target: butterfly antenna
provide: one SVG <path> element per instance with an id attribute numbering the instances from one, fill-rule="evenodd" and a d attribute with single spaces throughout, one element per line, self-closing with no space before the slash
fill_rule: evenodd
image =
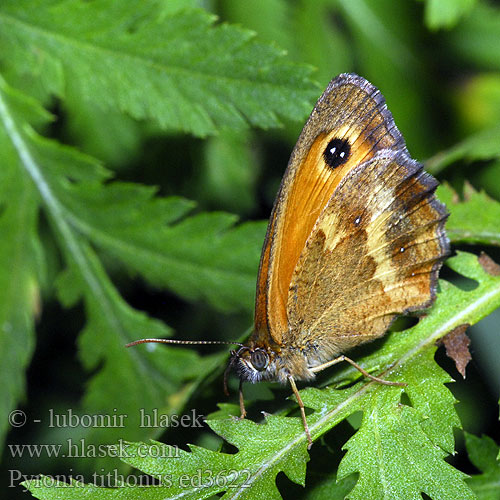
<path id="1" fill-rule="evenodd" d="M 215 344 L 232 345 L 237 345 L 241 347 L 244 345 L 238 342 L 224 341 L 205 341 L 183 340 L 170 339 L 152 338 L 147 339 L 142 339 L 131 342 L 125 345 L 125 347 L 131 347 L 139 344 L 148 343 L 164 343 L 168 344 L 201 345 Z"/>

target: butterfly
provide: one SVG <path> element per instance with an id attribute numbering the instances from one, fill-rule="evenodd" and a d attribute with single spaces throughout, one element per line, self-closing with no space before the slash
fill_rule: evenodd
<path id="1" fill-rule="evenodd" d="M 445 207 L 434 195 L 438 183 L 407 151 L 404 140 L 379 90 L 365 79 L 355 74 L 342 74 L 332 80 L 317 102 L 294 147 L 271 213 L 260 261 L 257 283 L 254 328 L 249 340 L 232 353 L 228 369 L 235 368 L 240 378 L 240 402 L 242 417 L 245 411 L 241 387 L 242 382 L 273 381 L 290 384 L 299 405 L 309 448 L 312 442 L 302 401 L 295 381 L 312 381 L 318 372 L 341 361 L 348 361 L 366 376 L 381 383 L 403 385 L 374 377 L 344 354 L 350 348 L 383 336 L 396 316 L 429 307 L 435 299 L 438 273 L 444 258 L 449 254 L 449 245 L 444 226 L 448 215 Z M 134 343 L 164 339 L 145 339 Z"/>

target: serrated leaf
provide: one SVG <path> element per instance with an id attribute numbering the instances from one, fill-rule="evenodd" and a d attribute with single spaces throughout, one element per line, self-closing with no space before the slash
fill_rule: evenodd
<path id="1" fill-rule="evenodd" d="M 421 498 L 420 491 L 435 499 L 475 498 L 464 482 L 465 475 L 451 467 L 444 459 L 453 449 L 453 428 L 460 425 L 454 409 L 454 398 L 445 386 L 451 379 L 433 360 L 437 341 L 457 325 L 465 323 L 473 324 L 500 305 L 500 278 L 484 272 L 474 255 L 461 252 L 448 261 L 451 268 L 479 283 L 474 290 L 464 291 L 442 280 L 441 291 L 431 312 L 412 329 L 391 334 L 382 348 L 358 362 L 369 371 L 385 366 L 381 376 L 389 380 L 402 380 L 408 384 L 405 388 L 383 386 L 366 379 L 346 389 L 308 389 L 300 392 L 305 405 L 315 411 L 307 417 L 311 434 L 316 439 L 354 412 L 363 411 L 363 422 L 359 431 L 347 444 L 348 452 L 340 468 L 340 477 L 351 472 L 359 472 L 360 479 L 348 498 L 378 499 L 387 498 Z M 180 456 L 162 459 L 127 455 L 121 457 L 129 464 L 156 477 L 169 477 L 169 483 L 164 486 L 138 490 L 142 498 L 172 498 L 182 494 L 186 498 L 205 498 L 216 493 L 225 492 L 224 498 L 280 498 L 275 484 L 276 474 L 281 470 L 293 481 L 302 484 L 304 480 L 307 441 L 299 418 L 270 416 L 263 425 L 233 418 L 212 420 L 208 424 L 226 440 L 238 448 L 238 452 L 231 455 L 191 447 L 191 453 L 180 451 Z M 228 488 L 227 482 L 223 485 L 193 486 L 180 489 L 179 479 L 184 473 L 188 479 L 197 476 L 199 469 L 209 471 L 212 477 L 234 470 L 239 478 L 245 477 L 245 487 Z M 334 377 L 341 382 L 360 375 L 351 368 L 347 368 Z M 40 498 L 52 498 L 50 489 L 31 486 L 30 490 Z M 406 391 L 411 406 L 401 402 L 401 392 Z M 83 498 L 93 490 L 90 485 L 75 498 Z M 136 488 L 128 488 L 127 497 L 134 498 Z M 123 494 L 122 490 L 105 492 L 111 496 Z"/>
<path id="2" fill-rule="evenodd" d="M 343 479 L 337 479 L 336 475 L 332 475 L 331 477 L 324 479 L 316 486 L 308 489 L 307 500 L 345 500 L 348 494 L 353 488 L 356 482 L 356 479 L 354 475 Z"/>
<path id="3" fill-rule="evenodd" d="M 167 348 L 152 356 L 140 350 L 126 353 L 123 343 L 141 336 L 169 336 L 168 327 L 127 306 L 107 276 L 93 247 L 99 247 L 119 259 L 130 273 L 140 273 L 156 285 L 167 286 L 188 299 L 206 299 L 221 309 L 248 309 L 254 296 L 254 278 L 265 224 L 251 223 L 233 228 L 235 217 L 227 214 L 200 214 L 186 218 L 192 203 L 177 198 L 158 199 L 153 188 L 109 181 L 110 172 L 95 160 L 37 134 L 33 127 L 46 128 L 52 118 L 37 102 L 10 88 L 2 81 L 2 152 L 6 167 L 0 171 L 1 189 L 7 190 L 9 206 L 3 211 L 4 233 L 10 237 L 4 244 L 6 266 L 14 254 L 23 264 L 12 263 L 9 286 L 3 287 L 10 300 L 4 300 L 5 328 L 16 330 L 15 338 L 4 335 L 8 387 L 5 414 L 22 394 L 22 370 L 31 356 L 33 319 L 37 304 L 37 273 L 44 274 L 35 227 L 40 208 L 48 219 L 66 269 L 58 281 L 59 299 L 68 306 L 83 300 L 88 320 L 80 341 L 82 363 L 89 369 L 103 368 L 90 383 L 84 402 L 89 412 L 117 408 L 137 417 L 136 408 L 173 407 L 169 399 L 186 379 L 196 377 L 211 361 L 202 362 L 191 352 L 176 348 L 173 359 Z M 16 2 L 5 1 L 0 8 L 0 33 L 4 55 L 12 49 L 4 66 L 8 77 L 31 88 L 29 81 L 37 80 L 38 94 L 65 97 L 66 80 L 71 82 L 73 95 L 92 100 L 92 104 L 159 121 L 170 128 L 182 125 L 168 122 L 168 113 L 181 102 L 175 98 L 164 110 L 160 109 L 168 98 L 154 77 L 147 81 L 156 90 L 148 95 L 141 79 L 148 71 L 164 73 L 167 59 L 193 63 L 212 97 L 199 94 L 204 111 L 191 98 L 188 104 L 197 108 L 196 123 L 202 127 L 205 117 L 214 131 L 215 123 L 226 125 L 244 121 L 243 114 L 254 123 L 276 125 L 279 118 L 303 114 L 312 88 L 306 76 L 310 70 L 286 63 L 277 49 L 257 43 L 248 32 L 227 26 L 212 27 L 213 19 L 201 10 L 155 9 L 157 2 L 144 2 L 130 9 L 105 0 L 89 3 L 71 0 L 39 2 L 34 0 L 20 9 Z M 207 59 L 193 62 L 200 50 L 212 54 L 218 62 L 206 67 Z M 219 87 L 201 69 L 216 71 Z M 180 406 L 191 393 L 185 390 L 175 403 Z M 259 90 L 273 100 L 275 109 L 259 94 Z M 117 436 L 117 430 L 107 430 L 109 440 Z M 191 91 L 184 76 L 182 90 Z M 225 53 L 210 51 L 212 43 Z M 248 63 L 259 59 L 259 70 Z M 157 46 L 155 36 L 161 35 L 162 45 Z M 110 71 L 114 64 L 122 67 L 118 72 Z M 179 366 L 192 366 L 192 370 L 178 370 Z M 166 63 L 155 67 L 151 59 Z M 148 379 L 156 379 L 154 384 L 144 384 Z M 232 96 L 239 107 L 229 104 Z M 212 106 L 219 114 L 210 116 Z M 232 74 L 229 80 L 224 75 L 224 70 Z M 164 37 L 167 26 L 171 37 Z M 144 71 L 135 71 L 137 63 Z"/>
<path id="4" fill-rule="evenodd" d="M 236 446 L 243 448 L 235 454 L 216 453 L 190 444 L 190 453 L 158 442 L 142 443 L 129 443 L 123 450 L 121 457 L 123 461 L 162 481 L 164 485 L 150 488 L 122 487 L 115 490 L 105 490 L 106 498 L 121 498 L 125 494 L 131 499 L 140 494 L 142 498 L 182 498 L 200 500 L 221 492 L 226 492 L 222 498 L 227 499 L 235 498 L 253 500 L 281 499 L 275 484 L 277 473 L 283 472 L 294 482 L 304 485 L 306 466 L 308 457 L 304 443 L 300 446 L 290 443 L 291 436 L 295 435 L 301 425 L 298 419 L 270 416 L 263 427 L 248 420 L 215 420 L 208 423 L 214 430 Z M 53 491 L 40 480 L 25 484 L 36 498 L 51 498 Z M 84 498 L 92 493 L 99 494 L 92 485 L 81 486 L 73 498 Z M 74 495 L 69 491 L 70 485 L 59 484 L 57 489 L 64 494 Z M 259 434 L 259 440 L 248 442 L 248 436 Z"/>
<path id="5" fill-rule="evenodd" d="M 3 47 L 2 63 L 19 85 L 31 78 L 48 93 L 64 99 L 66 82 L 70 82 L 72 92 L 78 99 L 91 102 L 103 109 L 119 110 L 139 119 L 152 119 L 165 129 L 187 132 L 200 136 L 215 133 L 219 127 L 242 128 L 248 123 L 265 128 L 279 126 L 282 118 L 300 119 L 309 112 L 312 99 L 318 91 L 309 79 L 311 68 L 286 61 L 284 53 L 273 46 L 259 43 L 252 32 L 224 24 L 214 26 L 215 17 L 200 9 L 176 10 L 157 9 L 157 1 L 149 0 L 134 4 L 123 4 L 110 0 L 87 2 L 68 0 L 45 2 L 31 0 L 22 3 L 6 0 L 0 6 L 0 42 Z"/>
<path id="6" fill-rule="evenodd" d="M 345 32 L 337 24 L 331 22 L 332 12 L 335 2 L 315 1 L 302 1 L 291 3 L 284 0 L 255 0 L 251 2 L 236 2 L 229 0 L 224 3 L 224 15 L 232 22 L 239 23 L 255 31 L 266 40 L 274 42 L 288 51 L 295 61 L 307 61 L 317 68 L 316 79 L 325 87 L 334 75 L 350 70 L 352 66 L 352 47 Z"/>
<path id="7" fill-rule="evenodd" d="M 454 398 L 443 384 L 452 380 L 432 360 L 436 347 L 435 342 L 456 326 L 471 321 L 475 323 L 500 305 L 500 279 L 491 276 L 484 272 L 473 255 L 462 253 L 448 260 L 450 267 L 479 283 L 477 288 L 469 292 L 463 291 L 446 282 L 441 282 L 442 290 L 430 314 L 415 327 L 407 331 L 394 333 L 381 350 L 363 360 L 365 369 L 371 370 L 378 366 L 392 366 L 395 375 L 389 379 L 408 383 L 405 389 L 413 408 L 405 418 L 418 420 L 420 430 L 410 430 L 414 437 L 406 436 L 410 441 L 422 432 L 426 435 L 424 445 L 430 448 L 436 460 L 440 450 L 450 453 L 453 449 L 453 428 L 460 425 L 453 406 Z M 334 426 L 348 414 L 361 409 L 371 394 L 364 385 L 360 388 L 356 386 L 345 391 L 309 389 L 300 393 L 305 405 L 316 410 L 308 419 L 313 439 L 320 428 L 324 431 Z M 454 485 L 449 491 L 462 491 L 461 496 L 447 497 L 447 491 L 434 492 L 437 498 L 470 498 L 469 494 L 460 475 L 451 471 L 443 460 L 440 473 L 451 481 L 454 476 Z M 397 469 L 409 464 L 404 456 L 399 463 L 397 455 L 390 458 L 393 462 L 392 473 L 397 475 L 387 480 L 395 487 L 404 488 L 406 473 L 398 474 Z M 392 404 L 385 411 L 395 411 L 401 406 L 399 395 L 402 389 L 378 386 L 374 390 L 392 393 Z M 430 477 L 421 477 L 420 491 L 430 492 L 426 489 L 432 481 Z M 376 437 L 368 434 L 364 446 L 370 446 Z M 361 475 L 364 460 L 355 461 Z M 354 368 L 347 368 L 340 376 L 355 372 Z M 370 406 L 364 406 L 365 419 Z M 345 470 L 346 474 L 353 471 L 350 465 Z M 368 470 L 365 477 L 374 479 Z M 375 491 L 378 487 L 376 482 L 371 485 Z M 385 421 L 381 419 L 379 423 L 383 426 Z M 385 435 L 390 439 L 392 432 Z M 400 360 L 394 364 L 395 357 Z M 359 498 L 365 498 L 361 492 Z M 388 374 L 381 374 L 386 379 Z M 385 443 L 390 448 L 392 443 Z"/>
<path id="8" fill-rule="evenodd" d="M 109 185 L 67 184 L 57 192 L 69 210 L 72 224 L 90 240 L 108 253 L 116 260 L 123 263 L 129 271 L 139 273 L 153 285 L 169 288 L 186 299 L 193 300 L 203 299 L 220 310 L 251 309 L 255 291 L 255 278 L 258 266 L 261 243 L 265 233 L 265 222 L 250 222 L 234 227 L 237 216 L 225 213 L 201 213 L 179 220 L 194 203 L 185 200 L 152 198 L 153 190 L 138 185 L 116 183 Z"/>
<path id="9" fill-rule="evenodd" d="M 465 201 L 460 201 L 457 195 L 450 186 L 445 184 L 439 186 L 437 192 L 439 199 L 445 203 L 450 212 L 450 216 L 446 224 L 446 228 L 448 236 L 454 243 L 461 243 L 495 245 L 500 245 L 500 203 L 489 197 L 486 193 L 475 191 L 470 185 L 466 185 L 464 192 Z"/>
<path id="10" fill-rule="evenodd" d="M 184 381 L 197 375 L 209 358 L 201 360 L 194 351 L 186 349 L 160 349 L 153 353 L 136 350 L 124 350 L 124 344 L 136 338 L 149 336 L 166 337 L 172 333 L 164 324 L 130 308 L 121 298 L 105 274 L 99 261 L 89 247 L 83 241 L 76 241 L 79 253 L 68 255 L 69 268 L 63 279 L 58 281 L 59 294 L 63 303 L 80 297 L 84 300 L 87 317 L 87 323 L 79 338 L 80 357 L 87 370 L 95 370 L 99 365 L 104 364 L 89 383 L 84 400 L 86 410 L 93 413 L 113 414 L 113 408 L 119 409 L 118 414 L 127 415 L 128 435 L 145 435 L 140 426 L 139 407 L 148 415 L 155 409 L 162 413 L 169 413 L 174 409 L 167 399 L 178 391 Z M 90 443 L 94 440 L 101 442 L 115 440 L 122 436 L 122 429 L 108 427 L 103 429 L 95 428 L 87 436 Z"/>
<path id="11" fill-rule="evenodd" d="M 181 406 L 190 393 L 186 391 L 173 402 L 169 398 L 179 391 L 186 380 L 201 375 L 215 360 L 209 357 L 200 359 L 193 350 L 179 348 L 158 350 L 154 355 L 143 350 L 125 350 L 124 344 L 139 337 L 164 337 L 172 334 L 167 326 L 130 307 L 121 297 L 106 274 L 100 261 L 79 226 L 86 217 L 98 219 L 110 234 L 113 228 L 125 223 L 140 225 L 146 230 L 153 224 L 162 225 L 175 221 L 193 205 L 181 199 L 152 199 L 153 189 L 127 184 L 100 184 L 109 177 L 109 172 L 91 158 L 37 135 L 25 120 L 31 117 L 24 114 L 32 108 L 33 115 L 37 116 L 36 104 L 15 93 L 1 81 L 1 93 L 2 142 L 6 165 L 2 187 L 9 190 L 9 204 L 20 203 L 13 220 L 10 207 L 4 213 L 4 222 L 17 225 L 9 231 L 17 235 L 10 250 L 15 251 L 17 245 L 22 244 L 24 249 L 18 251 L 17 258 L 25 257 L 24 266 L 17 265 L 19 282 L 12 283 L 3 289 L 12 295 L 4 301 L 6 314 L 13 308 L 16 295 L 23 305 L 11 318 L 6 317 L 5 327 L 16 328 L 17 338 L 5 337 L 5 353 L 11 357 L 6 367 L 18 360 L 21 369 L 29 357 L 32 342 L 29 338 L 36 294 L 33 265 L 33 254 L 38 243 L 34 235 L 38 208 L 42 209 L 49 219 L 53 233 L 65 261 L 66 270 L 57 283 L 60 300 L 69 307 L 81 299 L 85 305 L 87 323 L 79 341 L 81 361 L 88 370 L 102 369 L 90 380 L 84 402 L 85 410 L 92 413 L 127 414 L 132 436 L 142 437 L 154 431 L 140 428 L 138 407 L 150 412 L 154 407 L 166 413 Z M 204 228 L 199 215 L 191 224 L 199 223 L 199 232 L 207 227 L 216 233 L 227 226 L 227 217 L 215 215 L 212 219 L 206 214 Z M 89 442 L 100 437 L 112 442 L 121 436 L 121 430 L 115 427 L 95 428 L 88 436 Z M 100 212 L 92 213 L 91 204 L 82 204 L 77 194 L 84 198 L 83 193 L 90 199 L 98 199 L 102 203 Z M 14 397 L 19 397 L 22 378 L 18 378 L 12 388 L 8 404 L 12 406 Z M 220 242 L 214 241 L 218 251 L 222 253 Z M 17 339 L 24 342 L 22 351 L 17 344 Z"/>
<path id="12" fill-rule="evenodd" d="M 421 500 L 421 491 L 433 499 L 475 499 L 463 482 L 466 476 L 443 460 L 447 453 L 435 445 L 419 424 L 421 417 L 413 408 L 398 404 L 399 390 L 374 391 L 369 399 L 365 400 L 363 423 L 359 431 L 348 442 L 344 447 L 348 450 L 339 467 L 339 478 L 359 471 L 359 480 L 347 498 L 367 500 L 389 498 L 403 498 L 409 500 Z"/>
<path id="13" fill-rule="evenodd" d="M 187 299 L 194 300 L 204 299 L 221 310 L 250 309 L 255 294 L 255 276 L 257 271 L 261 245 L 265 232 L 265 222 L 252 222 L 233 227 L 238 217 L 224 213 L 202 213 L 182 219 L 195 204 L 179 198 L 162 199 L 154 197 L 156 189 L 130 183 L 103 183 L 111 174 L 93 159 L 42 138 L 32 131 L 26 130 L 27 138 L 35 149 L 45 179 L 40 180 L 40 172 L 34 171 L 39 189 L 52 192 L 46 200 L 57 216 L 126 266 L 128 271 L 139 273 L 156 286 L 167 287 Z"/>
<path id="14" fill-rule="evenodd" d="M 471 462 L 483 473 L 471 476 L 467 481 L 472 490 L 476 493 L 478 500 L 498 500 L 500 489 L 500 463 L 498 459 L 500 448 L 492 439 L 487 436 L 477 437 L 469 433 L 465 433 L 465 440 L 468 454 Z"/>
<path id="15" fill-rule="evenodd" d="M 8 414 L 24 395 L 24 372 L 31 358 L 34 346 L 34 319 L 40 312 L 39 279 L 43 273 L 40 242 L 36 234 L 37 218 L 37 193 L 29 179 L 18 175 L 21 162 L 17 156 L 9 136 L 13 126 L 13 117 L 8 113 L 11 105 L 15 107 L 17 117 L 30 112 L 37 121 L 46 117 L 45 112 L 32 101 L 10 89 L 6 88 L 0 79 L 0 149 L 2 153 L 2 163 L 0 171 L 0 260 L 2 264 L 0 276 L 0 378 L 3 383 L 3 388 L 0 409 L 0 445 L 3 445 L 5 434 L 8 429 Z"/>

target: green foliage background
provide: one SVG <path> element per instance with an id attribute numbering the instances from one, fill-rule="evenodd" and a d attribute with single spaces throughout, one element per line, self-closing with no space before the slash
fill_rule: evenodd
<path id="1" fill-rule="evenodd" d="M 2 472 L 10 498 L 26 498 L 25 487 L 37 498 L 207 498 L 218 494 L 226 498 L 383 499 L 500 499 L 498 407 L 500 334 L 500 277 L 481 268 L 476 258 L 482 250 L 500 262 L 500 5 L 487 0 L 199 0 L 144 0 L 138 3 L 113 0 L 2 0 L 0 6 L 0 340 Z M 450 209 L 448 231 L 456 252 L 443 270 L 438 299 L 429 314 L 415 326 L 402 320 L 398 331 L 352 354 L 366 369 L 409 384 L 406 388 L 373 385 L 350 368 L 338 366 L 302 392 L 315 444 L 309 453 L 289 389 L 266 384 L 246 388 L 250 420 L 235 421 L 237 381 L 231 380 L 233 395 L 228 401 L 222 394 L 222 373 L 229 353 L 212 345 L 193 349 L 160 346 L 125 349 L 123 344 L 142 337 L 219 340 L 244 339 L 251 324 L 257 266 L 268 215 L 292 146 L 314 103 L 332 77 L 351 70 L 367 78 L 382 91 L 413 156 L 444 183 L 437 193 Z M 465 382 L 437 345 L 445 334 L 464 323 L 470 324 L 472 360 Z M 161 428 L 140 426 L 140 409 L 148 415 L 211 415 L 204 428 Z M 122 427 L 51 425 L 50 414 L 65 414 L 127 416 Z M 61 445 L 61 454 L 80 456 L 51 456 L 46 448 L 37 456 L 16 456 L 17 444 Z M 221 483 L 179 486 L 180 476 L 194 477 L 208 469 Z M 142 472 L 164 480 L 164 487 L 136 488 L 131 480 Z M 153 449 L 175 458 L 141 457 L 141 443 L 152 439 Z M 19 428 L 9 425 L 8 414 L 17 408 L 25 412 L 28 422 Z M 122 441 L 135 442 L 115 455 L 106 447 Z M 57 489 L 48 477 L 31 481 L 36 474 L 60 475 Z M 128 480 L 122 488 L 103 489 L 99 486 L 116 486 L 115 473 Z"/>

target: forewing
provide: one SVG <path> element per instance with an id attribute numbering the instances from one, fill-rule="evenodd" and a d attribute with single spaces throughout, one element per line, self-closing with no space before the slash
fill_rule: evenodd
<path id="1" fill-rule="evenodd" d="M 376 88 L 358 75 L 344 74 L 333 80 L 320 98 L 303 130 L 293 151 L 274 206 L 262 254 L 258 280 L 255 319 L 255 339 L 270 334 L 275 342 L 281 343 L 283 333 L 288 331 L 287 304 L 289 286 L 300 255 L 313 228 L 338 185 L 357 165 L 371 158 L 381 149 L 405 150 L 404 142 L 385 104 L 384 98 Z M 330 141 L 335 138 L 348 141 L 350 154 L 346 162 L 334 169 L 326 164 L 323 154 Z"/>

